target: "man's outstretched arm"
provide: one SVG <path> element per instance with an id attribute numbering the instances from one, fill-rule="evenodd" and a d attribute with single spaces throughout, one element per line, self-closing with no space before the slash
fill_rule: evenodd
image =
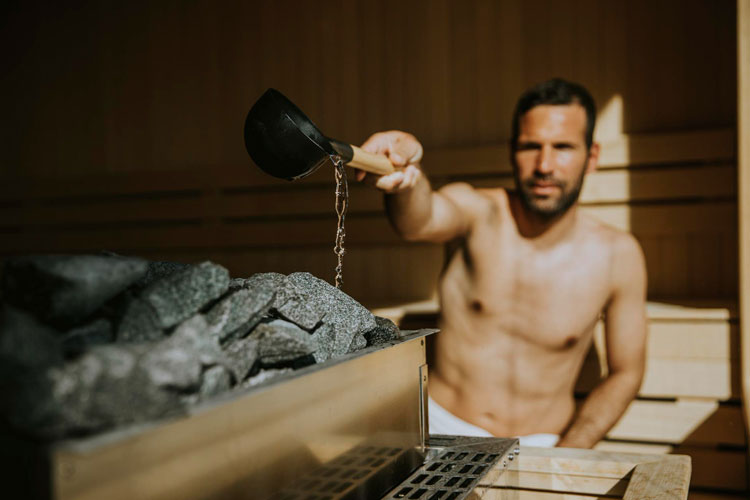
<path id="1" fill-rule="evenodd" d="M 419 166 L 422 156 L 422 146 L 413 135 L 398 131 L 376 133 L 361 146 L 365 151 L 387 155 L 398 171 L 390 175 L 379 176 L 357 172 L 357 180 L 365 180 L 385 193 L 386 210 L 391 224 L 403 238 L 412 241 L 444 242 L 468 232 L 474 211 L 481 202 L 473 189 L 468 184 L 451 184 L 435 192 Z"/>
<path id="2" fill-rule="evenodd" d="M 619 419 L 637 394 L 644 373 L 647 330 L 645 305 L 646 295 L 646 272 L 643 254 L 636 240 L 630 234 L 616 243 L 613 264 L 613 294 L 606 312 L 605 322 L 607 357 L 609 374 L 587 397 L 569 428 L 557 445 L 564 447 L 590 448 L 603 438 Z"/>

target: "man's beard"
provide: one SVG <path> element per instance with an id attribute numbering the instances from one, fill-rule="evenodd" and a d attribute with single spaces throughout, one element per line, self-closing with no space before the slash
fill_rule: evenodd
<path id="1" fill-rule="evenodd" d="M 518 176 L 518 169 L 514 168 L 514 176 L 522 204 L 526 210 L 544 220 L 550 220 L 554 219 L 568 211 L 577 201 L 581 191 L 588 161 L 582 170 L 581 176 L 571 185 L 548 176 L 542 175 L 535 173 L 533 177 L 522 182 Z M 546 184 L 553 184 L 559 188 L 560 192 L 560 196 L 554 202 L 549 203 L 546 197 L 541 197 L 534 194 L 532 190 L 535 183 L 542 182 Z"/>

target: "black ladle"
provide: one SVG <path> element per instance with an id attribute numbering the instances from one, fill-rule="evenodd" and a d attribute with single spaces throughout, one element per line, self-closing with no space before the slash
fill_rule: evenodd
<path id="1" fill-rule="evenodd" d="M 369 172 L 385 176 L 396 171 L 386 156 L 366 152 L 355 146 L 324 136 L 314 123 L 289 100 L 277 90 L 269 88 L 252 107 L 246 119 L 244 133 L 246 149 L 256 164 L 264 171 L 273 176 L 288 180 L 300 179 L 314 172 L 318 167 L 327 162 L 335 155 L 339 155 L 345 164 Z"/>

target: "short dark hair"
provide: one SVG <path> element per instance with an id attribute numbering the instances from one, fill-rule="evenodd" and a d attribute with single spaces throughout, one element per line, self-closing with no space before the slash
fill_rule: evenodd
<path id="1" fill-rule="evenodd" d="M 586 113 L 586 124 L 585 137 L 587 148 L 590 148 L 593 142 L 593 134 L 596 117 L 596 106 L 594 100 L 590 94 L 582 85 L 559 78 L 554 78 L 535 85 L 524 92 L 517 102 L 513 117 L 511 143 L 511 151 L 516 150 L 519 133 L 520 119 L 527 112 L 538 105 L 563 105 L 577 103 L 583 107 Z"/>

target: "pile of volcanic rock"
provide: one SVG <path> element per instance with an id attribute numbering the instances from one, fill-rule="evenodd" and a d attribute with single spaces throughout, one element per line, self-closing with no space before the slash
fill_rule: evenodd
<path id="1" fill-rule="evenodd" d="M 332 359 L 371 345 L 397 340 L 399 329 L 387 319 L 376 317 L 351 297 L 308 273 L 279 274 L 273 273 L 256 274 L 246 279 L 231 279 L 226 269 L 209 261 L 194 265 L 148 261 L 108 254 L 100 255 L 22 257 L 7 261 L 3 270 L 0 312 L 0 415 L 11 428 L 42 439 L 87 435 L 123 425 L 181 414 L 191 405 L 231 389 L 250 387 L 296 368 Z"/>

